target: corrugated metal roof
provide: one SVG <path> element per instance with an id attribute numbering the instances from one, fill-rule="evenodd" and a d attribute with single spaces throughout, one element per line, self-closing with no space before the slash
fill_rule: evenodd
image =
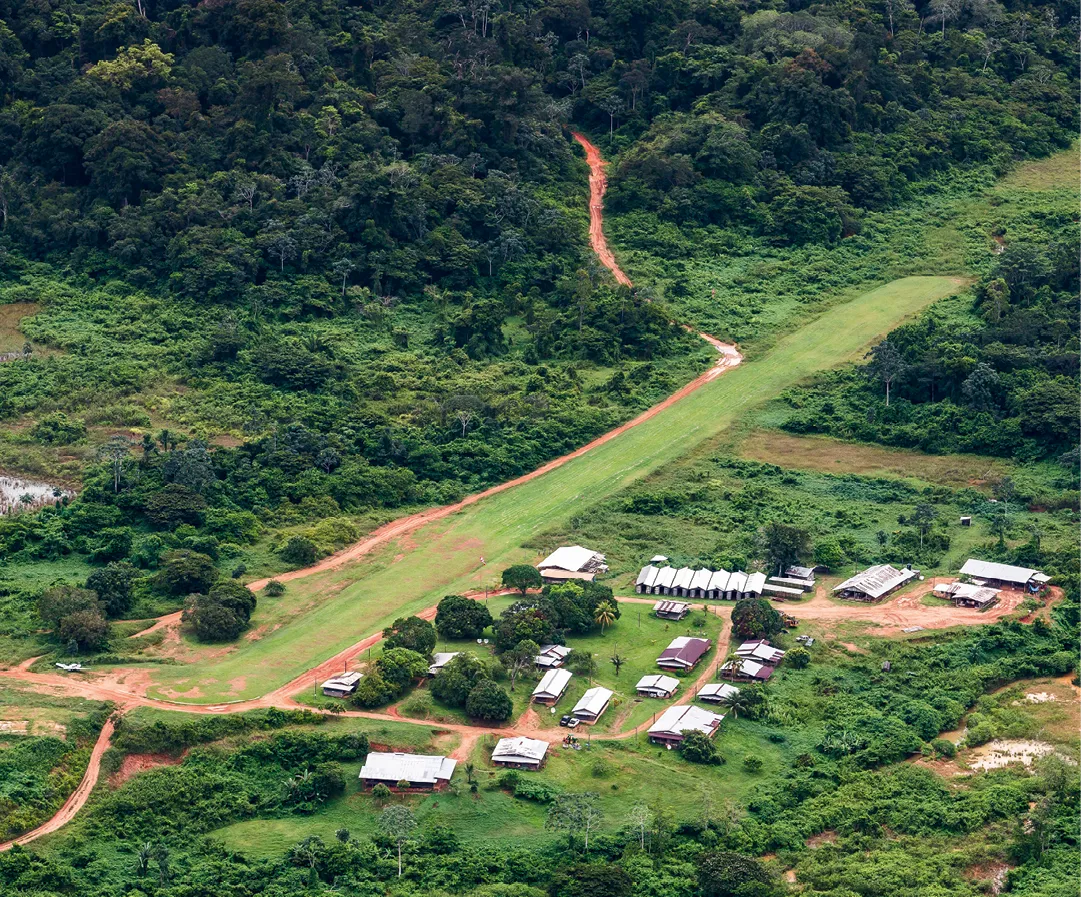
<path id="1" fill-rule="evenodd" d="M 741 658 L 738 668 L 741 674 L 754 678 L 762 679 L 766 679 L 771 676 L 773 671 L 771 667 L 746 658 Z M 720 668 L 724 671 L 736 669 L 737 664 L 735 660 L 729 660 Z"/>
<path id="2" fill-rule="evenodd" d="M 604 555 L 587 548 L 575 545 L 561 547 L 557 549 L 537 565 L 538 569 L 555 568 L 575 572 L 600 569 L 605 559 Z"/>
<path id="3" fill-rule="evenodd" d="M 753 572 L 747 576 L 746 582 L 742 591 L 760 595 L 766 582 L 766 576 L 760 572 Z"/>
<path id="4" fill-rule="evenodd" d="M 727 683 L 709 683 L 699 688 L 698 697 L 705 700 L 713 700 L 718 701 L 728 697 L 739 693 L 739 688 Z"/>
<path id="5" fill-rule="evenodd" d="M 870 567 L 843 582 L 834 588 L 834 592 L 849 590 L 861 592 L 872 598 L 878 598 L 916 577 L 918 572 L 910 569 L 899 570 L 887 564 Z"/>
<path id="6" fill-rule="evenodd" d="M 679 680 L 675 678 L 661 674 L 650 674 L 642 677 L 636 685 L 636 689 L 657 689 L 666 692 L 671 692 L 678 688 Z"/>
<path id="7" fill-rule="evenodd" d="M 553 669 L 546 672 L 532 693 L 532 697 L 558 697 L 563 694 L 572 676 L 568 670 L 562 669 Z"/>
<path id="8" fill-rule="evenodd" d="M 649 735 L 679 735 L 686 730 L 692 730 L 710 734 L 714 731 L 723 719 L 723 715 L 714 713 L 692 705 L 678 705 L 669 708 L 663 713 L 649 730 Z"/>
<path id="9" fill-rule="evenodd" d="M 680 614 L 689 610 L 690 605 L 684 602 L 669 600 L 663 600 L 655 603 L 653 609 L 655 613 L 666 614 Z"/>
<path id="10" fill-rule="evenodd" d="M 708 587 L 710 591 L 726 591 L 726 586 L 730 576 L 729 572 L 723 569 L 713 573 Z"/>
<path id="11" fill-rule="evenodd" d="M 671 587 L 673 581 L 677 572 L 675 568 L 669 567 L 664 567 L 659 572 L 653 587 Z"/>
<path id="12" fill-rule="evenodd" d="M 424 783 L 433 784 L 441 780 L 449 780 L 453 773 L 457 761 L 443 756 L 396 753 L 387 753 L 373 752 L 368 755 L 359 776 L 363 780 L 377 780 L 389 782 L 407 781 L 411 783 Z"/>
<path id="13" fill-rule="evenodd" d="M 690 584 L 690 589 L 697 589 L 706 590 L 712 575 L 712 571 L 705 569 L 700 569 L 695 572 Z"/>
<path id="14" fill-rule="evenodd" d="M 980 578 L 991 579 L 1024 585 L 1039 572 L 1033 569 L 1019 567 L 1001 563 L 983 561 L 975 559 L 968 559 L 961 569 L 961 574 Z"/>
<path id="15" fill-rule="evenodd" d="M 643 585 L 648 587 L 652 586 L 660 570 L 651 564 L 642 568 L 636 581 L 636 585 Z"/>
<path id="16" fill-rule="evenodd" d="M 585 714 L 595 718 L 603 711 L 614 694 L 611 690 L 601 687 L 595 687 L 586 691 L 572 710 L 572 715 Z"/>
<path id="17" fill-rule="evenodd" d="M 745 591 L 747 580 L 747 574 L 741 571 L 732 573 L 725 591 L 732 591 L 741 592 Z"/>
<path id="18" fill-rule="evenodd" d="M 677 571 L 672 584 L 672 588 L 688 588 L 694 574 L 693 568 L 683 567 Z"/>
<path id="19" fill-rule="evenodd" d="M 492 753 L 492 760 L 506 762 L 542 762 L 550 745 L 544 741 L 520 736 L 500 739 Z"/>
<path id="20" fill-rule="evenodd" d="M 347 689 L 354 689 L 364 676 L 360 672 L 347 672 L 333 677 L 323 682 L 322 688 Z"/>

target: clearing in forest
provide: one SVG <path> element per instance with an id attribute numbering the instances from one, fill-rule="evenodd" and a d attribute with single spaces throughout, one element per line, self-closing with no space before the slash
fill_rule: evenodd
<path id="1" fill-rule="evenodd" d="M 955 277 L 907 277 L 869 291 L 848 302 L 831 308 L 780 340 L 770 352 L 719 377 L 645 422 L 551 472 L 486 499 L 386 547 L 355 565 L 291 582 L 284 598 L 262 599 L 251 624 L 258 631 L 269 616 L 281 620 L 291 607 L 307 605 L 308 610 L 256 640 L 242 640 L 234 649 L 187 667 L 161 667 L 150 671 L 149 695 L 203 704 L 245 699 L 265 694 L 396 618 L 435 604 L 443 595 L 492 584 L 506 565 L 533 559 L 521 546 L 554 525 L 570 522 L 578 513 L 699 445 L 809 374 L 855 359 L 872 343 L 909 316 L 966 286 L 966 279 Z"/>
<path id="2" fill-rule="evenodd" d="M 929 455 L 916 451 L 849 442 L 818 436 L 801 436 L 775 430 L 754 430 L 740 445 L 738 450 L 741 457 L 786 468 L 815 471 L 824 473 L 911 479 L 956 488 L 973 487 L 980 488 L 997 479 L 1014 474 L 1015 466 L 1001 459 L 965 454 Z"/>

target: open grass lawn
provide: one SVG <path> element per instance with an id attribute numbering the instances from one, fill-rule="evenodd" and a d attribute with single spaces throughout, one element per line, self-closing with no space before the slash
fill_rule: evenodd
<path id="1" fill-rule="evenodd" d="M 781 770 L 806 748 L 798 738 L 777 745 L 765 738 L 770 727 L 741 720 L 725 720 L 717 742 L 728 763 L 718 766 L 700 766 L 683 761 L 676 752 L 645 743 L 645 738 L 615 742 L 594 741 L 588 749 L 574 751 L 552 746 L 545 769 L 537 773 L 521 773 L 522 777 L 536 778 L 568 792 L 594 791 L 599 795 L 604 816 L 603 829 L 614 830 L 626 825 L 630 808 L 639 803 L 669 807 L 678 818 L 693 818 L 696 810 L 716 816 L 724 801 L 741 801 L 761 782 Z M 462 767 L 456 772 L 450 791 L 420 796 L 394 797 L 411 805 L 423 828 L 437 822 L 451 827 L 465 843 L 492 842 L 514 844 L 527 837 L 532 843 L 559 837 L 544 830 L 546 805 L 516 798 L 498 789 L 497 781 L 504 770 L 488 765 L 491 744 L 482 740 L 473 756 L 480 788 L 476 795 L 469 794 Z M 376 833 L 380 808 L 369 794 L 361 791 L 357 779 L 361 763 L 347 764 L 347 793 L 310 817 L 248 820 L 218 830 L 210 835 L 231 849 L 253 858 L 277 856 L 310 834 L 331 841 L 337 829 L 344 828 L 357 835 Z M 742 767 L 743 758 L 753 753 L 765 762 L 762 771 L 751 775 Z"/>
<path id="2" fill-rule="evenodd" d="M 396 617 L 435 604 L 443 595 L 493 583 L 501 570 L 511 563 L 533 560 L 536 553 L 519 547 L 554 525 L 571 520 L 579 513 L 720 432 L 750 410 L 811 373 L 858 357 L 867 344 L 932 302 L 965 287 L 965 280 L 951 277 L 908 277 L 863 294 L 847 304 L 831 308 L 779 342 L 769 354 L 727 373 L 645 423 L 547 475 L 485 500 L 454 516 L 432 524 L 352 566 L 290 583 L 286 597 L 261 600 L 252 621 L 255 638 L 242 639 L 234 649 L 199 662 L 197 669 L 174 667 L 155 669 L 151 695 L 208 703 L 255 696 L 295 677 L 321 659 L 391 622 Z"/>

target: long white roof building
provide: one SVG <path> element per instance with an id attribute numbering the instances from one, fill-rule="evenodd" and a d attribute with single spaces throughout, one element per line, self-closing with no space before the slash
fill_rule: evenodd
<path id="1" fill-rule="evenodd" d="M 666 709 L 649 730 L 649 737 L 681 737 L 683 732 L 689 730 L 698 731 L 712 736 L 725 716 L 691 705 L 676 705 Z"/>
<path id="2" fill-rule="evenodd" d="M 395 753 L 371 752 L 367 757 L 359 776 L 361 780 L 388 782 L 394 784 L 404 781 L 414 784 L 433 784 L 450 779 L 458 761 L 443 756 Z"/>
<path id="3" fill-rule="evenodd" d="M 496 745 L 491 758 L 493 762 L 502 764 L 540 767 L 543 763 L 549 746 L 546 741 L 520 736 L 501 739 Z"/>

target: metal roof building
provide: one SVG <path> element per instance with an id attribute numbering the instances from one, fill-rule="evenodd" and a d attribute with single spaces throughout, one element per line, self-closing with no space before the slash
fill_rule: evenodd
<path id="1" fill-rule="evenodd" d="M 934 593 L 948 597 L 956 604 L 964 606 L 982 608 L 992 605 L 998 600 L 999 590 L 973 584 L 956 582 L 949 584 L 936 584 L 933 589 Z"/>
<path id="2" fill-rule="evenodd" d="M 659 698 L 667 698 L 673 696 L 679 685 L 679 679 L 661 674 L 651 674 L 642 677 L 636 685 L 636 691 L 640 696 Z"/>
<path id="3" fill-rule="evenodd" d="M 636 580 L 635 586 L 638 593 L 648 592 L 653 586 L 661 569 L 651 564 L 642 568 Z"/>
<path id="4" fill-rule="evenodd" d="M 433 662 L 429 667 L 428 673 L 431 676 L 437 675 L 447 663 L 448 663 L 461 652 L 440 652 L 433 655 Z"/>
<path id="5" fill-rule="evenodd" d="M 544 765 L 549 745 L 546 741 L 520 736 L 500 739 L 493 751 L 491 758 L 492 763 L 499 766 L 523 769 L 539 769 Z"/>
<path id="6" fill-rule="evenodd" d="M 605 562 L 605 556 L 590 549 L 575 545 L 558 548 L 537 565 L 543 576 L 547 575 L 546 570 L 559 570 L 571 573 L 589 573 L 606 572 L 608 568 Z"/>
<path id="7" fill-rule="evenodd" d="M 682 602 L 667 600 L 663 600 L 655 603 L 653 609 L 655 615 L 661 618 L 671 620 L 682 620 L 688 613 L 690 609 L 690 605 L 686 603 Z"/>
<path id="8" fill-rule="evenodd" d="M 877 600 L 900 588 L 918 576 L 918 572 L 909 568 L 899 570 L 887 564 L 870 567 L 846 580 L 834 588 L 833 592 L 841 597 L 867 601 Z"/>
<path id="9" fill-rule="evenodd" d="M 1030 568 L 1024 568 L 1001 563 L 983 561 L 969 558 L 962 567 L 960 573 L 971 577 L 975 580 L 989 581 L 1022 588 L 1028 586 L 1031 581 L 1036 580 L 1041 585 L 1049 580 L 1038 571 Z"/>
<path id="10" fill-rule="evenodd" d="M 657 666 L 678 670 L 691 670 L 710 649 L 713 643 L 709 639 L 686 636 L 681 636 L 674 639 L 657 660 Z"/>
<path id="11" fill-rule="evenodd" d="M 719 703 L 731 696 L 739 693 L 739 688 L 727 683 L 708 683 L 699 689 L 697 697 L 704 701 L 714 703 Z"/>
<path id="12" fill-rule="evenodd" d="M 354 693 L 363 675 L 357 672 L 345 672 L 323 682 L 321 687 L 324 695 L 335 697 L 345 697 Z"/>
<path id="13" fill-rule="evenodd" d="M 723 664 L 720 671 L 721 677 L 729 679 L 767 681 L 773 673 L 773 667 L 748 659 L 740 658 L 736 660 L 730 660 Z"/>
<path id="14" fill-rule="evenodd" d="M 587 690 L 572 710 L 571 715 L 590 723 L 595 722 L 607 708 L 614 694 L 611 690 L 598 686 Z"/>
<path id="15" fill-rule="evenodd" d="M 558 702 L 566 690 L 572 677 L 571 673 L 567 670 L 561 669 L 553 669 L 546 672 L 533 692 L 531 697 L 534 702 L 550 706 Z"/>
<path id="16" fill-rule="evenodd" d="M 771 665 L 775 665 L 782 660 L 786 652 L 770 645 L 768 641 L 762 639 L 742 643 L 734 652 L 740 657 Z"/>
<path id="17" fill-rule="evenodd" d="M 548 644 L 541 647 L 541 653 L 536 656 L 534 662 L 536 666 L 548 669 L 560 667 L 563 663 L 569 654 L 571 649 L 562 645 Z"/>
<path id="18" fill-rule="evenodd" d="M 458 761 L 442 756 L 399 753 L 372 752 L 368 755 L 358 777 L 369 787 L 381 782 L 395 789 L 399 782 L 408 782 L 410 788 L 429 789 L 444 787 L 450 779 Z"/>
<path id="19" fill-rule="evenodd" d="M 685 731 L 699 731 L 710 737 L 714 736 L 724 716 L 692 705 L 678 705 L 669 708 L 662 714 L 648 731 L 650 742 L 665 744 L 670 746 L 677 745 L 683 740 Z"/>

